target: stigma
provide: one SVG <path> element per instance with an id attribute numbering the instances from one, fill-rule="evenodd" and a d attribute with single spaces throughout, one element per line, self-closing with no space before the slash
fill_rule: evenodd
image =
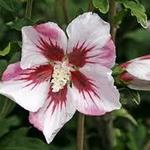
<path id="1" fill-rule="evenodd" d="M 66 61 L 62 62 L 58 62 L 54 64 L 54 71 L 53 71 L 51 83 L 52 85 L 51 84 L 52 90 L 53 92 L 57 92 L 62 89 L 63 89 L 66 84 L 69 83 L 71 76 L 71 68 Z"/>

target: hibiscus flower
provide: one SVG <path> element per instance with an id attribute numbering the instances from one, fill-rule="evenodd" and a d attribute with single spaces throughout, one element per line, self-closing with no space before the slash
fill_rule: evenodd
<path id="1" fill-rule="evenodd" d="M 127 84 L 129 88 L 137 90 L 145 90 L 149 91 L 150 89 L 150 55 L 146 55 L 141 57 L 140 57 L 129 61 L 120 65 L 124 70 L 125 68 L 125 71 L 120 75 L 120 79 L 125 82 L 127 83 L 125 84 Z"/>
<path id="2" fill-rule="evenodd" d="M 82 113 L 88 115 L 100 116 L 115 109 L 120 109 L 119 93 L 114 85 L 114 81 L 111 75 L 112 72 L 110 68 L 114 65 L 116 56 L 115 51 L 115 47 L 111 39 L 110 30 L 110 25 L 104 21 L 95 13 L 88 12 L 79 16 L 70 23 L 66 30 L 67 36 L 57 24 L 50 22 L 34 26 L 27 26 L 22 28 L 23 43 L 22 50 L 22 56 L 21 61 L 14 64 L 9 65 L 3 75 L 2 80 L 0 83 L 0 93 L 8 97 L 30 112 L 29 119 L 30 123 L 35 127 L 42 131 L 48 143 L 52 141 L 55 136 L 65 123 L 71 119 L 76 111 L 77 110 Z"/>

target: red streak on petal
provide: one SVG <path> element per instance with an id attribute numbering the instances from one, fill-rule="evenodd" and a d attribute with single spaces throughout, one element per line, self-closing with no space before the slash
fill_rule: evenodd
<path id="1" fill-rule="evenodd" d="M 53 39 L 57 39 L 58 37 L 58 31 L 54 28 L 51 27 L 47 24 L 42 24 L 38 25 L 34 26 L 34 27 L 36 31 L 44 36 L 51 37 Z"/>
<path id="2" fill-rule="evenodd" d="M 121 74 L 120 77 L 121 80 L 126 82 L 130 82 L 130 81 L 134 80 L 134 76 L 133 76 L 127 72 L 125 72 Z"/>
<path id="3" fill-rule="evenodd" d="M 94 57 L 98 56 L 96 55 L 90 56 L 86 56 L 88 55 L 86 54 L 94 48 L 94 46 L 90 47 L 85 45 L 85 42 L 83 42 L 83 43 L 79 45 L 79 43 L 76 43 L 78 44 L 74 47 L 72 52 L 68 54 L 69 62 L 74 65 L 78 67 L 82 67 L 83 66 L 87 63 L 91 63 L 93 62 L 89 62 L 88 59 Z"/>
<path id="4" fill-rule="evenodd" d="M 113 63 L 114 63 L 115 59 L 115 52 L 116 54 L 115 50 L 116 52 L 114 43 L 111 39 L 106 43 L 107 44 L 103 46 L 105 47 L 102 47 L 100 51 L 101 51 L 99 54 L 99 55 L 96 60 L 97 60 L 97 63 L 99 63 L 107 67 L 111 68 Z"/>
<path id="5" fill-rule="evenodd" d="M 60 61 L 62 60 L 64 56 L 64 52 L 63 49 L 62 49 L 57 45 L 57 41 L 56 43 L 52 42 L 52 41 L 51 39 L 47 40 L 42 38 L 40 38 L 39 43 L 40 44 L 36 45 L 38 49 L 39 47 L 40 51 L 47 59 L 55 61 Z"/>
<path id="6" fill-rule="evenodd" d="M 146 55 L 138 58 L 141 60 L 148 59 L 150 59 L 150 55 Z"/>
<path id="7" fill-rule="evenodd" d="M 33 88 L 37 85 L 41 83 L 42 82 L 50 80 L 53 70 L 53 67 L 50 65 L 44 65 L 34 68 L 32 68 L 24 70 L 23 74 L 22 72 L 19 79 L 20 80 L 25 80 L 28 84 L 25 86 L 33 85 Z"/>
<path id="8" fill-rule="evenodd" d="M 146 56 L 142 56 L 132 60 L 126 62 L 120 65 L 121 67 L 126 68 L 128 67 L 128 65 L 135 61 L 141 60 L 150 59 L 150 55 L 144 55 Z"/>
<path id="9" fill-rule="evenodd" d="M 125 68 L 127 68 L 129 64 L 133 63 L 130 61 L 123 63 L 120 65 L 120 67 Z"/>
<path id="10" fill-rule="evenodd" d="M 14 64 L 10 64 L 7 68 L 3 74 L 2 79 L 2 81 L 6 81 L 13 80 L 15 78 L 23 71 L 20 66 L 20 63 L 16 63 Z"/>
<path id="11" fill-rule="evenodd" d="M 53 113 L 55 109 L 58 105 L 59 106 L 62 108 L 62 105 L 66 103 L 67 97 L 67 86 L 65 86 L 65 87 L 57 92 L 53 92 L 51 87 L 50 87 L 48 95 L 48 100 L 50 100 L 49 106 L 50 105 L 53 103 Z"/>
<path id="12" fill-rule="evenodd" d="M 89 93 L 88 94 L 93 101 L 92 93 L 93 94 L 99 98 L 100 98 L 96 91 L 97 86 L 96 88 L 96 86 L 91 79 L 87 78 L 85 75 L 78 71 L 73 71 L 75 72 L 71 72 L 72 77 L 72 81 L 74 85 L 79 91 L 81 93 L 82 93 L 84 98 L 86 99 L 85 97 L 85 93 Z"/>

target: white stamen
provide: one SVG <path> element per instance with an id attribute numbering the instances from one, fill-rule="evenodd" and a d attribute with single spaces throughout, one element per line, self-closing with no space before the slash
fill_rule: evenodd
<path id="1" fill-rule="evenodd" d="M 53 92 L 57 92 L 61 89 L 63 89 L 63 88 L 67 83 L 70 79 L 71 74 L 70 72 L 71 68 L 69 66 L 68 67 L 66 62 L 58 62 L 60 63 L 56 63 L 54 66 L 54 71 L 52 75 L 52 81 L 51 79 L 52 86 L 52 90 Z"/>

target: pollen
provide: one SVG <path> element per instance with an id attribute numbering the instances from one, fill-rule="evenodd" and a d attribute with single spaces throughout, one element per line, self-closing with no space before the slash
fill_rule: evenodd
<path id="1" fill-rule="evenodd" d="M 52 90 L 53 92 L 57 92 L 62 89 L 64 88 L 64 87 L 70 80 L 71 73 L 70 72 L 70 68 L 67 64 L 66 62 L 62 62 L 62 63 L 59 62 L 54 65 L 54 70 L 52 76 L 51 85 L 52 83 Z"/>

